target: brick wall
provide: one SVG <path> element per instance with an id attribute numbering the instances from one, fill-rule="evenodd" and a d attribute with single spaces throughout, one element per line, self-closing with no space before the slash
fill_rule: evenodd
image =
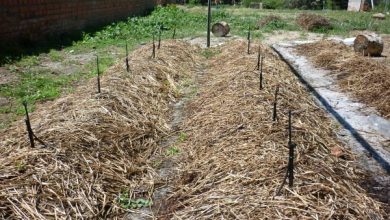
<path id="1" fill-rule="evenodd" d="M 87 27 L 105 24 L 118 20 L 127 18 L 129 16 L 142 14 L 146 11 L 153 8 L 160 0 L 0 0 L 0 39 L 2 42 L 26 40 L 39 40 L 46 36 L 66 34 L 72 32 L 79 31 Z"/>

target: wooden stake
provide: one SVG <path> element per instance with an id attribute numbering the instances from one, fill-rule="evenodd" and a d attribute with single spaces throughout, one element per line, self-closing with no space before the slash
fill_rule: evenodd
<path id="1" fill-rule="evenodd" d="M 279 90 L 279 84 L 276 88 L 274 97 L 273 112 L 273 121 L 276 121 L 277 119 L 277 98 Z"/>
<path id="2" fill-rule="evenodd" d="M 153 35 L 153 44 L 152 53 L 152 57 L 155 58 L 156 52 L 155 37 L 154 33 Z"/>
<path id="3" fill-rule="evenodd" d="M 35 146 L 34 139 L 34 135 L 32 130 L 30 121 L 28 112 L 27 103 L 25 100 L 22 104 L 23 104 L 25 110 L 25 114 L 26 118 L 25 121 L 27 130 L 30 143 L 31 148 L 34 148 Z"/>
<path id="4" fill-rule="evenodd" d="M 126 69 L 128 73 L 130 70 L 129 62 L 128 55 L 128 45 L 126 41 Z"/>
<path id="5" fill-rule="evenodd" d="M 260 66 L 260 90 L 264 89 L 263 88 L 263 61 L 264 57 L 262 55 L 261 57 L 260 61 L 261 59 Z"/>
<path id="6" fill-rule="evenodd" d="M 101 93 L 100 77 L 99 63 L 99 60 L 98 56 L 96 56 L 97 70 L 97 81 L 98 93 Z"/>
<path id="7" fill-rule="evenodd" d="M 289 153 L 289 157 L 287 169 L 286 173 L 283 179 L 282 183 L 276 193 L 275 196 L 278 196 L 285 184 L 288 176 L 289 179 L 289 185 L 290 189 L 293 185 L 294 177 L 293 171 L 294 169 L 294 150 L 296 146 L 293 142 L 292 144 L 292 125 L 291 118 L 292 116 L 291 109 L 288 114 L 289 119 L 288 120 L 288 141 Z"/>
<path id="8" fill-rule="evenodd" d="M 176 35 L 176 26 L 173 31 L 172 39 L 175 39 Z"/>
<path id="9" fill-rule="evenodd" d="M 250 50 L 251 38 L 251 31 L 249 26 L 248 30 L 248 34 L 247 37 L 248 43 L 247 54 L 250 54 Z"/>
<path id="10" fill-rule="evenodd" d="M 157 49 L 160 49 L 161 45 L 161 38 L 162 32 L 162 28 L 160 25 L 160 28 L 158 38 L 158 45 Z"/>
<path id="11" fill-rule="evenodd" d="M 257 69 L 259 72 L 260 68 L 260 63 L 261 51 L 261 47 L 259 46 L 258 50 L 257 65 Z"/>
<path id="12" fill-rule="evenodd" d="M 293 187 L 294 175 L 294 150 L 296 146 L 292 141 L 292 124 L 291 120 L 292 116 L 291 109 L 289 112 L 289 128 L 288 126 L 289 134 L 289 140 L 288 144 L 289 148 L 289 155 L 288 168 L 289 186 L 290 188 Z"/>
<path id="13" fill-rule="evenodd" d="M 211 0 L 208 0 L 208 14 L 207 29 L 207 46 L 209 49 L 210 45 L 210 39 L 211 35 L 210 37 L 211 21 Z"/>

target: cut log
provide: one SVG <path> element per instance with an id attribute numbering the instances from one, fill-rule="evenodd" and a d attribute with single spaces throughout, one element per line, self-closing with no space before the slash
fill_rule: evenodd
<path id="1" fill-rule="evenodd" d="M 365 55 L 363 56 L 380 56 L 383 51 L 384 45 L 383 41 L 380 36 L 377 35 L 373 33 L 369 34 L 362 34 L 357 36 L 354 42 L 354 51 L 360 53 Z"/>
<path id="2" fill-rule="evenodd" d="M 214 36 L 219 37 L 223 37 L 227 35 L 230 31 L 230 28 L 227 22 L 222 21 L 222 22 L 215 23 L 212 27 L 212 32 Z"/>
<path id="3" fill-rule="evenodd" d="M 372 16 L 374 19 L 383 20 L 386 18 L 385 14 L 381 13 L 375 13 L 377 14 L 373 14 Z"/>

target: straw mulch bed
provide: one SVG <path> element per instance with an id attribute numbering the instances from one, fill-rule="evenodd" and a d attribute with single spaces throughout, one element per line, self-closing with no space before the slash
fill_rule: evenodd
<path id="1" fill-rule="evenodd" d="M 307 30 L 311 31 L 317 29 L 331 29 L 332 27 L 331 23 L 330 23 L 329 19 L 326 18 L 317 14 L 303 13 L 297 17 L 297 21 L 298 25 Z"/>
<path id="2" fill-rule="evenodd" d="M 253 45 L 253 54 L 246 55 L 246 41 L 235 41 L 221 47 L 221 54 L 211 59 L 210 68 L 197 97 L 188 105 L 188 118 L 181 128 L 188 134 L 188 139 L 180 145 L 182 158 L 178 168 L 180 170 L 173 194 L 167 202 L 171 208 L 161 212 L 161 218 L 188 219 L 383 219 L 382 204 L 370 198 L 357 183 L 365 176 L 355 167 L 354 156 L 337 139 L 334 132 L 336 127 L 300 84 L 287 67 L 269 48 L 262 46 L 262 51 L 266 53 L 264 72 L 265 89 L 259 92 L 259 80 L 257 72 L 253 71 L 256 65 L 257 49 Z M 297 143 L 295 166 L 295 180 L 293 188 L 284 187 L 279 196 L 275 195 L 284 178 L 288 158 L 287 137 L 287 115 L 290 108 L 293 112 L 293 142 Z M 281 95 L 278 106 L 279 119 L 276 123 L 272 122 L 272 108 L 274 89 L 279 84 Z"/>
<path id="3" fill-rule="evenodd" d="M 176 83 L 179 79 L 191 74 L 196 59 L 193 55 L 197 49 L 180 41 L 164 42 L 155 60 L 151 59 L 151 44 L 138 49 L 130 56 L 132 73 L 126 73 L 123 60 L 111 68 L 102 76 L 102 94 L 96 94 L 96 79 L 92 79 L 72 93 L 53 102 L 40 105 L 36 111 L 30 114 L 34 132 L 49 146 L 46 148 L 41 146 L 31 149 L 27 139 L 24 122 L 20 122 L 1 134 L 0 151 L 0 219 L 67 219 L 71 218 L 90 219 L 122 218 L 126 212 L 117 202 L 117 198 L 120 193 L 127 191 L 132 198 L 150 198 L 157 180 L 149 158 L 157 149 L 158 143 L 170 130 L 168 124 L 170 112 L 170 102 L 175 100 L 177 92 Z"/>
<path id="4" fill-rule="evenodd" d="M 302 55 L 308 56 L 313 63 L 318 67 L 324 68 L 332 71 L 332 74 L 337 74 L 337 81 L 344 90 L 351 93 L 355 98 L 364 103 L 377 109 L 383 117 L 390 119 L 390 67 L 376 60 L 370 58 L 364 57 L 360 54 L 356 54 L 352 49 L 343 44 L 328 40 L 324 40 L 316 43 L 312 43 L 298 46 L 297 51 Z"/>

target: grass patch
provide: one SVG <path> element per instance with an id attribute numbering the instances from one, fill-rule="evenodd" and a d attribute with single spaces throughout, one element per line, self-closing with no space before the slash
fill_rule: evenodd
<path id="1" fill-rule="evenodd" d="M 59 51 L 55 50 L 51 50 L 48 55 L 49 55 L 50 59 L 55 62 L 60 62 L 64 60 L 64 58 L 63 53 L 62 53 Z"/>
<path id="2" fill-rule="evenodd" d="M 205 36 L 207 17 L 207 8 L 203 6 L 193 6 L 189 7 L 179 6 L 171 6 L 167 7 L 157 7 L 149 16 L 141 17 L 131 17 L 124 21 L 113 23 L 91 33 L 83 33 L 81 39 L 62 49 L 51 49 L 47 54 L 24 56 L 13 58 L 7 55 L 0 59 L 0 63 L 6 63 L 5 68 L 19 76 L 20 80 L 12 85 L 0 86 L 0 96 L 5 96 L 15 101 L 15 106 L 0 109 L 0 113 L 21 113 L 21 101 L 27 100 L 32 111 L 35 103 L 41 101 L 52 100 L 60 96 L 66 87 L 67 92 L 72 91 L 71 86 L 75 81 L 96 76 L 96 60 L 81 64 L 67 59 L 67 54 L 77 55 L 91 53 L 99 55 L 101 72 L 113 65 L 116 59 L 125 57 L 125 45 L 127 41 L 130 51 L 140 44 L 150 42 L 153 35 L 156 35 L 160 27 L 163 27 L 162 39 L 172 38 L 174 30 L 176 30 L 176 38 L 180 38 L 200 36 Z M 228 22 L 231 28 L 231 35 L 246 37 L 249 26 L 252 30 L 253 39 L 261 39 L 267 33 L 278 30 L 297 31 L 303 31 L 296 23 L 296 17 L 303 11 L 295 10 L 260 10 L 234 6 L 228 6 L 212 7 L 213 22 L 222 21 Z M 390 34 L 390 18 L 382 21 L 371 19 L 373 12 L 367 13 L 358 13 L 343 11 L 309 11 L 308 12 L 324 16 L 332 22 L 333 29 L 317 29 L 313 31 L 330 35 L 340 35 L 347 36 L 352 30 L 368 30 L 386 34 Z M 38 65 L 48 58 L 54 62 L 61 62 L 65 64 L 72 64 L 83 65 L 82 71 L 66 75 L 54 74 L 50 71 L 36 72 Z M 272 15 L 276 15 L 282 19 L 276 21 L 272 21 L 255 31 L 260 20 Z M 221 52 L 214 49 L 205 49 L 201 54 L 206 58 L 211 58 Z M 196 95 L 198 89 L 194 87 L 189 95 Z M 306 37 L 307 31 L 302 32 L 302 38 Z"/>

